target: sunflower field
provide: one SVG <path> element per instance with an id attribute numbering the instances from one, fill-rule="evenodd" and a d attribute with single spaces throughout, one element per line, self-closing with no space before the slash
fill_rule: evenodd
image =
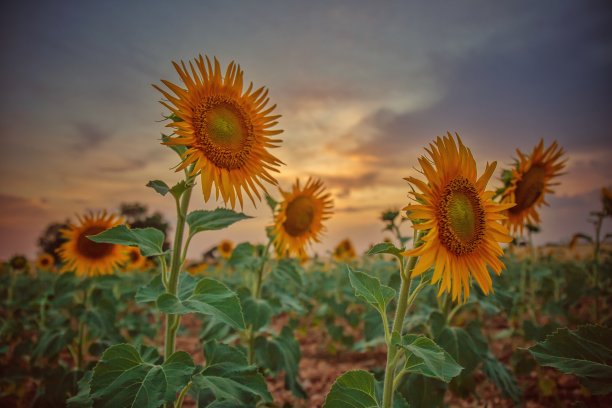
<path id="1" fill-rule="evenodd" d="M 358 253 L 350 237 L 338 243 L 326 255 L 314 255 L 310 245 L 326 239 L 326 224 L 334 215 L 334 199 L 324 180 L 305 174 L 289 186 L 282 186 L 275 177 L 285 166 L 273 153 L 282 146 L 282 120 L 266 89 L 247 81 L 239 64 L 222 65 L 217 58 L 200 55 L 191 61 L 172 62 L 179 79 L 155 84 L 166 113 L 159 149 L 174 157 L 181 180 L 172 186 L 163 180 L 143 180 L 143 191 L 174 203 L 176 214 L 171 230 L 138 225 L 112 210 L 87 212 L 77 216 L 57 230 L 59 245 L 31 260 L 18 254 L 3 263 L 0 273 L 0 405 L 10 407 L 170 407 L 235 408 L 257 407 L 392 408 L 453 406 L 612 407 L 612 249 L 602 228 L 612 215 L 612 192 L 604 186 L 600 200 L 589 209 L 594 228 L 592 234 L 577 234 L 568 247 L 535 246 L 531 237 L 539 231 L 541 209 L 562 180 L 568 154 L 556 141 L 536 140 L 532 151 L 507 152 L 512 165 L 502 170 L 492 161 L 480 173 L 476 166 L 479 147 L 470 145 L 470 135 L 446 134 L 432 139 L 412 161 L 419 175 L 405 178 L 405 206 L 399 210 L 380 205 L 380 234 L 365 253 Z M 252 217 L 242 211 L 246 203 L 269 208 L 265 242 L 231 242 L 221 232 Z M 205 233 L 219 243 L 200 261 L 189 260 L 188 251 L 194 237 Z M 201 209 L 207 202 L 217 209 Z"/>

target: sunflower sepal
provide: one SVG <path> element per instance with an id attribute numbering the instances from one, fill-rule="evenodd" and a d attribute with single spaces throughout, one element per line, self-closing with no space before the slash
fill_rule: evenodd
<path id="1" fill-rule="evenodd" d="M 139 247 L 143 256 L 147 257 L 158 256 L 163 256 L 171 251 L 162 249 L 165 239 L 165 234 L 161 231 L 153 227 L 141 228 L 136 228 L 132 229 L 124 224 L 122 224 L 106 230 L 96 235 L 87 236 L 87 238 L 94 242 L 100 243 L 115 244 L 129 246 L 135 246 Z"/>

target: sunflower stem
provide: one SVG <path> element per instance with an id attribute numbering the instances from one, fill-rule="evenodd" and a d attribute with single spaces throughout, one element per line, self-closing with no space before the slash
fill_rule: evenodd
<path id="1" fill-rule="evenodd" d="M 387 361 L 385 369 L 383 392 L 383 408 L 388 408 L 392 407 L 395 373 L 398 360 L 398 348 L 392 344 L 393 337 L 401 338 L 402 331 L 405 318 L 409 305 L 409 300 L 410 287 L 412 282 L 411 275 L 418 257 L 413 256 L 409 258 L 407 265 L 403 259 L 399 259 L 401 281 L 400 292 L 392 328 L 392 333 L 387 342 Z M 415 238 L 413 245 L 418 245 L 418 235 L 415 234 Z"/>
<path id="2" fill-rule="evenodd" d="M 269 251 L 273 241 L 270 237 L 262 255 L 261 263 L 257 271 L 256 279 L 253 290 L 253 299 L 259 299 L 261 295 L 261 289 L 263 277 L 263 272 L 266 264 L 269 258 Z M 247 343 L 247 356 L 248 364 L 251 365 L 255 363 L 255 355 L 254 351 L 255 337 L 255 331 L 252 325 L 253 324 L 249 324 L 246 331 Z"/>
<path id="3" fill-rule="evenodd" d="M 177 296 L 178 291 L 180 271 L 182 264 L 182 253 L 183 239 L 187 212 L 191 196 L 193 186 L 190 184 L 194 177 L 188 177 L 186 181 L 189 186 L 184 192 L 180 198 L 176 200 L 177 206 L 177 222 L 171 258 L 170 273 L 167 290 L 167 293 Z M 166 360 L 171 356 L 175 348 L 175 344 L 176 334 L 180 325 L 180 315 L 170 314 L 166 314 L 164 358 Z"/>

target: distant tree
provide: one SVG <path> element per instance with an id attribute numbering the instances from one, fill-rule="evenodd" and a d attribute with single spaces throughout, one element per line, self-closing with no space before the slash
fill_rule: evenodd
<path id="1" fill-rule="evenodd" d="M 152 227 L 161 230 L 167 238 L 170 224 L 165 219 L 163 215 L 159 212 L 155 212 L 151 214 L 148 214 L 148 207 L 141 203 L 136 202 L 132 203 L 123 203 L 119 205 L 121 215 L 125 217 L 126 223 L 133 228 L 141 228 Z M 169 249 L 169 242 L 166 240 L 164 243 L 164 249 Z"/>
<path id="2" fill-rule="evenodd" d="M 60 262 L 59 256 L 56 251 L 66 240 L 62 236 L 60 231 L 63 229 L 68 227 L 68 219 L 62 223 L 56 222 L 49 224 L 38 239 L 37 244 L 41 251 L 49 254 L 53 256 L 56 263 Z"/>

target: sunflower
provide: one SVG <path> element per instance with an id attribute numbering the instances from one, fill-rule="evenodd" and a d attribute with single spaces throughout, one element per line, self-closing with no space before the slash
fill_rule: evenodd
<path id="1" fill-rule="evenodd" d="M 25 271 L 29 271 L 29 263 L 27 259 L 24 255 L 15 255 L 9 260 L 9 264 L 14 270 Z"/>
<path id="2" fill-rule="evenodd" d="M 232 241 L 228 240 L 222 240 L 217 247 L 217 249 L 219 253 L 223 258 L 228 259 L 231 255 L 234 248 L 234 245 Z"/>
<path id="3" fill-rule="evenodd" d="M 273 228 L 274 244 L 277 252 L 280 256 L 293 254 L 300 258 L 306 257 L 305 246 L 312 241 L 319 242 L 320 235 L 325 229 L 322 222 L 332 215 L 333 202 L 329 193 L 325 192 L 322 181 L 309 178 L 303 189 L 297 179 L 290 193 L 280 190 L 283 199 L 275 216 L 275 224 Z"/>
<path id="4" fill-rule="evenodd" d="M 138 247 L 127 247 L 128 260 L 125 265 L 125 271 L 144 270 L 148 268 L 146 268 L 147 262 L 147 258 L 142 255 Z"/>
<path id="5" fill-rule="evenodd" d="M 36 261 L 36 268 L 40 270 L 49 271 L 53 270 L 55 265 L 55 261 L 54 257 L 50 254 L 46 253 L 41 253 L 38 257 Z"/>
<path id="6" fill-rule="evenodd" d="M 171 138 L 164 143 L 171 146 L 186 146 L 187 150 L 182 155 L 183 160 L 176 170 L 179 171 L 193 165 L 190 175 L 194 176 L 201 171 L 201 181 L 205 203 L 210 199 L 213 183 L 217 200 L 220 193 L 225 203 L 229 202 L 235 208 L 236 196 L 243 207 L 242 188 L 255 205 L 253 193 L 261 200 L 258 187 L 267 192 L 262 181 L 278 185 L 270 171 L 278 172 L 277 167 L 283 163 L 266 149 L 278 147 L 281 140 L 272 138 L 283 130 L 273 129 L 281 115 L 270 115 L 277 105 L 268 107 L 268 90 L 263 87 L 253 90 L 252 82 L 243 93 L 243 72 L 235 62 L 229 63 L 224 76 L 216 57 L 212 65 L 208 57 L 200 57 L 189 63 L 189 70 L 182 60 L 180 65 L 172 62 L 186 89 L 165 80 L 161 80 L 174 95 L 154 85 L 168 100 L 160 102 L 180 119 L 166 125 L 174 128 L 177 137 Z"/>
<path id="7" fill-rule="evenodd" d="M 432 158 L 420 157 L 419 162 L 427 182 L 411 177 L 405 179 L 421 191 L 411 193 L 419 204 L 410 204 L 404 209 L 411 220 L 420 222 L 412 224 L 414 228 L 423 232 L 423 245 L 403 253 L 407 256 L 420 256 L 412 272 L 411 277 L 418 276 L 434 265 L 434 271 L 431 283 L 435 284 L 440 281 L 438 296 L 445 292 L 451 293 L 453 301 L 468 300 L 470 287 L 469 280 L 472 276 L 486 295 L 492 290 L 492 282 L 487 268 L 487 264 L 499 275 L 504 267 L 503 263 L 497 258 L 504 253 L 498 242 L 511 242 L 508 230 L 499 222 L 506 217 L 502 213 L 514 204 L 498 204 L 492 201 L 493 191 L 484 191 L 497 163 L 487 164 L 484 174 L 477 178 L 476 163 L 470 150 L 464 146 L 457 134 L 457 144 L 450 133 L 445 138 L 437 138 L 427 151 Z"/>
<path id="8" fill-rule="evenodd" d="M 99 243 L 94 242 L 86 237 L 98 234 L 121 223 L 121 219 L 104 211 L 96 214 L 90 213 L 78 218 L 78 225 L 71 224 L 66 228 L 61 230 L 62 237 L 66 240 L 57 251 L 64 264 L 60 272 L 74 271 L 79 277 L 111 274 L 116 267 L 127 262 L 128 256 L 125 246 L 115 244 Z"/>
<path id="9" fill-rule="evenodd" d="M 601 190 L 601 198 L 603 206 L 603 211 L 604 215 L 608 216 L 612 216 L 612 189 L 605 187 L 604 186 Z"/>
<path id="10" fill-rule="evenodd" d="M 551 183 L 551 179 L 561 175 L 560 171 L 564 168 L 566 160 L 561 160 L 564 150 L 558 146 L 556 141 L 544 150 L 544 143 L 542 139 L 539 144 L 535 147 L 531 155 L 527 156 L 517 149 L 518 159 L 514 168 L 508 185 L 501 198 L 501 203 L 516 203 L 516 205 L 508 210 L 508 218 L 506 222 L 512 233 L 518 232 L 522 234 L 525 224 L 537 225 L 541 222 L 537 210 L 542 204 L 548 205 L 545 200 L 545 194 L 554 192 L 551 187 L 559 183 Z"/>
<path id="11" fill-rule="evenodd" d="M 186 270 L 189 274 L 193 276 L 197 275 L 202 274 L 208 269 L 208 264 L 205 262 L 199 262 L 201 263 L 196 263 L 189 265 L 186 269 Z"/>
<path id="12" fill-rule="evenodd" d="M 338 261 L 345 262 L 355 258 L 356 256 L 356 252 L 353 245 L 351 240 L 347 238 L 343 240 L 335 247 L 332 255 L 334 259 Z"/>

